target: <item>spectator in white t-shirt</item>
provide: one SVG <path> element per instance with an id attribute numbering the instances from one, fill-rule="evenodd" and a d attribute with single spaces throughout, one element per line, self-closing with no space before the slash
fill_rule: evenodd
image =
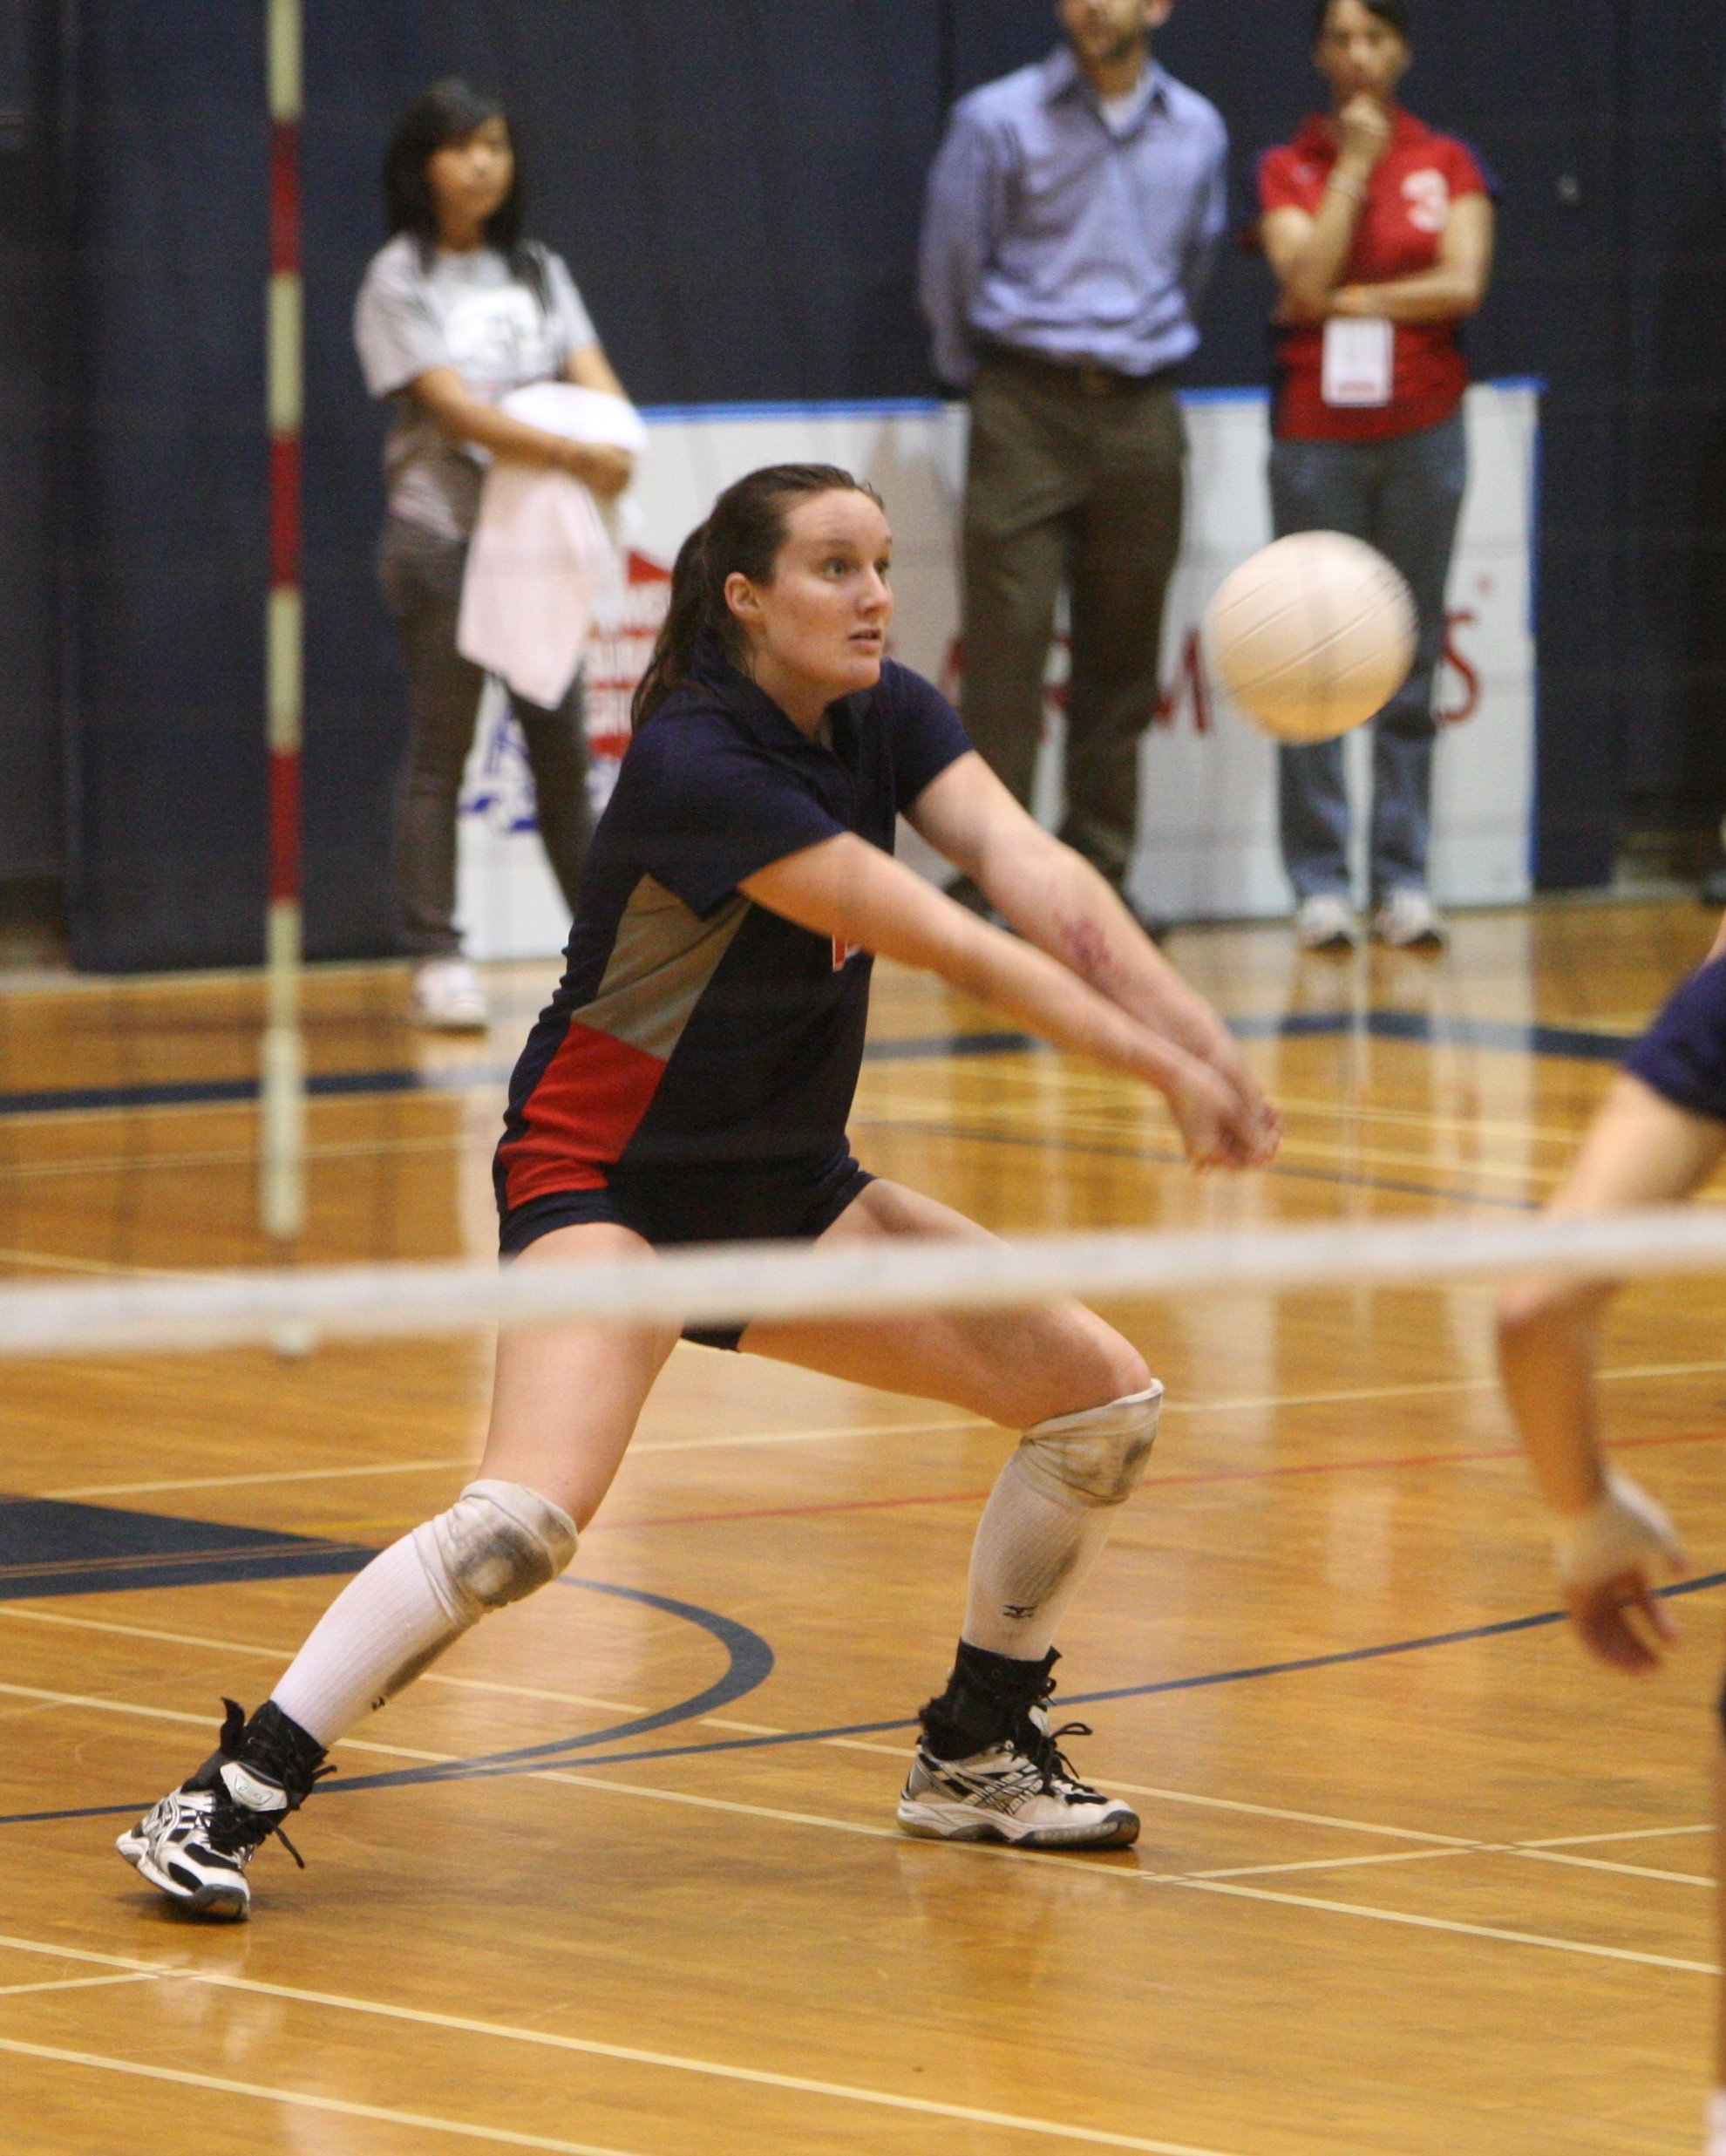
<path id="1" fill-rule="evenodd" d="M 354 333 L 369 390 L 393 407 L 384 459 L 389 507 L 379 559 L 384 597 L 401 634 L 408 684 L 411 739 L 398 799 L 395 859 L 405 944 L 415 961 L 413 1014 L 421 1024 L 452 1030 L 484 1027 L 486 1003 L 454 923 L 457 803 L 485 676 L 458 652 L 456 639 L 463 573 L 486 460 L 503 456 L 567 470 L 606 500 L 628 486 L 633 462 L 625 452 L 558 437 L 504 413 L 498 402 L 512 390 L 554 378 L 622 397 L 623 393 L 562 259 L 523 235 L 523 191 L 506 119 L 499 104 L 451 79 L 426 91 L 401 119 L 385 155 L 384 188 L 391 237 L 370 264 L 357 302 Z M 580 678 L 558 710 L 513 699 L 533 771 L 542 840 L 573 913 L 588 828 L 584 721 Z"/>

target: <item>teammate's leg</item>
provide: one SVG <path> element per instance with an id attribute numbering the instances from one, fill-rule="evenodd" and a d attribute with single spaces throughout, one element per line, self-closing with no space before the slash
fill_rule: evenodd
<path id="1" fill-rule="evenodd" d="M 1301 912 L 1297 916 L 1302 939 L 1316 945 L 1353 940 L 1355 928 L 1348 911 L 1350 893 L 1349 819 L 1342 744 L 1341 740 L 1282 748 L 1278 751 L 1280 838 L 1284 866 Z M 1268 472 L 1274 529 L 1277 537 L 1312 529 L 1331 529 L 1364 539 L 1369 535 L 1374 493 L 1372 457 L 1363 445 L 1278 439 L 1271 446 Z M 1312 900 L 1328 901 L 1332 911 L 1306 906 Z M 1323 932 L 1334 915 L 1335 934 Z"/>
<path id="2" fill-rule="evenodd" d="M 900 1820 L 919 1833 L 1058 1846 L 1100 1846 L 1131 1840 L 1138 1827 L 1131 1810 L 1077 1781 L 1056 1749 L 1046 1712 L 1057 1627 L 1106 1539 L 1115 1513 L 1138 1482 L 1154 1437 L 1160 1395 L 1137 1350 L 1090 1310 L 1069 1302 L 1022 1309 L 915 1313 L 849 1323 L 755 1324 L 744 1336 L 744 1349 L 858 1382 L 955 1404 L 1024 1432 L 992 1490 L 974 1542 L 965 1621 L 947 1690 L 922 1711 L 923 1742 L 900 1807 Z M 821 1240 L 826 1243 L 905 1233 L 986 1238 L 985 1232 L 948 1208 L 893 1183 L 870 1183 Z"/>
<path id="3" fill-rule="evenodd" d="M 340 1592 L 263 1706 L 248 1721 L 231 1702 L 216 1753 L 119 1841 L 120 1851 L 160 1890 L 204 1915 L 241 1918 L 250 1904 L 245 1867 L 258 1847 L 309 1794 L 329 1747 L 368 1712 L 396 1695 L 486 1614 L 529 1595 L 562 1573 L 619 1466 L 647 1394 L 676 1338 L 676 1327 L 565 1327 L 507 1334 L 499 1340 L 490 1434 L 478 1474 L 452 1506 L 383 1551 Z M 536 1241 L 516 1263 L 574 1262 L 647 1257 L 648 1245 L 625 1228 L 596 1222 L 558 1230 Z"/>
<path id="4" fill-rule="evenodd" d="M 561 704 L 554 709 L 537 705 L 519 696 L 512 696 L 512 707 L 522 732 L 533 782 L 537 821 L 545 850 L 571 915 L 579 910 L 581 876 L 593 822 L 588 792 L 585 683 L 579 674 Z"/>
<path id="5" fill-rule="evenodd" d="M 1387 443 L 1382 448 L 1383 475 L 1369 538 L 1407 580 L 1416 605 L 1417 631 L 1415 660 L 1405 683 L 1374 721 L 1374 791 L 1370 857 L 1373 900 L 1382 906 L 1399 891 L 1424 894 L 1427 888 L 1437 680 L 1444 650 L 1447 583 L 1467 474 L 1464 424 L 1459 415 L 1443 424 Z M 1437 942 L 1444 932 L 1435 918 L 1427 935 L 1410 935 L 1424 918 L 1419 908 L 1408 911 L 1403 929 L 1396 928 L 1397 908 L 1390 908 L 1387 940 Z"/>
<path id="6" fill-rule="evenodd" d="M 456 632 L 465 547 L 396 517 L 387 523 L 379 565 L 384 596 L 400 635 L 407 683 L 410 733 L 395 806 L 394 863 L 406 949 L 418 961 L 459 956 L 462 940 L 454 922 L 457 805 L 463 772 L 472 741 L 486 676 L 457 650 Z"/>

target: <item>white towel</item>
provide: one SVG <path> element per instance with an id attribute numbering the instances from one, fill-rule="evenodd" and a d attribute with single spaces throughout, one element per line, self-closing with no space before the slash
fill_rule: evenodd
<path id="1" fill-rule="evenodd" d="M 624 581 L 613 530 L 588 487 L 572 475 L 519 459 L 493 459 L 486 476 L 465 575 L 457 641 L 462 656 L 502 677 L 511 690 L 535 704 L 554 709 L 561 703 L 581 663 L 592 632 L 615 626 L 621 617 Z M 542 383 L 510 393 L 500 408 L 528 423 L 575 439 L 626 448 L 637 456 L 646 445 L 646 428 L 628 401 L 565 384 Z"/>

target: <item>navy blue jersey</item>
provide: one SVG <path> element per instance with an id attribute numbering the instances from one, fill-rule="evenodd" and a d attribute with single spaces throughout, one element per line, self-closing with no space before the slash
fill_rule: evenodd
<path id="1" fill-rule="evenodd" d="M 897 815 L 969 746 L 955 712 L 928 682 L 888 661 L 876 689 L 834 703 L 813 740 L 711 647 L 633 740 L 588 853 L 562 983 L 530 1036 L 515 1072 L 494 1175 L 502 1214 L 556 1194 L 695 1167 L 790 1179 L 817 1178 L 840 1155 L 864 1044 L 871 961 L 751 902 L 737 887 L 771 862 L 846 832 L 891 852 Z"/>
<path id="2" fill-rule="evenodd" d="M 1726 1123 L 1726 957 L 1706 963 L 1674 993 L 1655 1023 L 1627 1056 L 1624 1067 L 1675 1105 Z"/>

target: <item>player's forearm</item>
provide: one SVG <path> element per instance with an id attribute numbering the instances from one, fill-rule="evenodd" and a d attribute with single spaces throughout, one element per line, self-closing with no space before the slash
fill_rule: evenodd
<path id="1" fill-rule="evenodd" d="M 1529 1282 L 1507 1289 L 1500 1302 L 1498 1332 L 1499 1368 L 1505 1395 L 1540 1492 L 1552 1510 L 1561 1517 L 1582 1513 L 1598 1500 L 1606 1487 L 1593 1384 L 1600 1293 Z"/>
<path id="2" fill-rule="evenodd" d="M 1138 1022 L 1161 1034 L 1188 1053 L 1209 1061 L 1235 1051 L 1220 1019 L 1162 956 L 1103 877 L 1072 850 L 1039 831 L 1001 857 L 982 861 L 979 881 L 1003 916 L 1017 932 Z"/>
<path id="3" fill-rule="evenodd" d="M 1145 1026 L 1046 954 L 1001 933 L 955 907 L 953 939 L 926 962 L 953 985 L 1013 1018 L 1051 1044 L 1103 1063 L 1170 1092 L 1197 1058 L 1165 1034 Z"/>
<path id="4" fill-rule="evenodd" d="M 814 932 L 934 974 L 1052 1044 L 1121 1070 L 1166 1092 L 1191 1074 L 1193 1058 L 1136 1021 L 1044 953 L 991 927 L 936 891 L 886 854 L 859 838 L 840 836 L 790 857 L 744 881 L 744 894 Z"/>

